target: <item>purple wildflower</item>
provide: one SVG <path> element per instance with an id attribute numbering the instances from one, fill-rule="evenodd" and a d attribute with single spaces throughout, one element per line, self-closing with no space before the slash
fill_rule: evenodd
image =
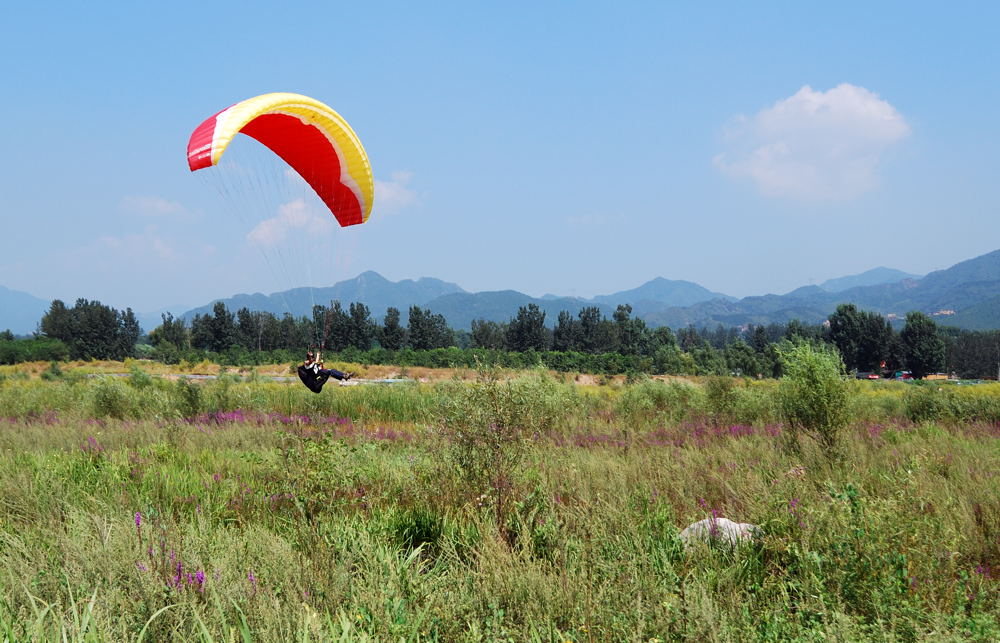
<path id="1" fill-rule="evenodd" d="M 86 441 L 81 447 L 82 451 L 92 456 L 99 456 L 105 451 L 104 447 L 99 443 L 95 437 L 89 436 Z"/>

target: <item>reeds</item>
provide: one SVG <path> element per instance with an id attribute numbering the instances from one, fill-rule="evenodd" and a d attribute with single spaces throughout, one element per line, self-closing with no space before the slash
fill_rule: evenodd
<path id="1" fill-rule="evenodd" d="M 922 388 L 888 385 L 865 389 L 851 382 L 842 457 L 832 461 L 808 441 L 797 455 L 783 449 L 774 384 L 734 380 L 710 394 L 706 382 L 640 381 L 626 387 L 581 389 L 536 373 L 516 378 L 503 402 L 529 426 L 500 523 L 454 462 L 441 413 L 474 399 L 467 384 L 335 388 L 319 396 L 282 383 L 236 380 L 180 384 L 160 378 L 74 379 L 65 373 L 49 381 L 7 378 L 0 386 L 0 637 L 12 640 L 400 640 L 994 640 L 1000 636 L 997 575 L 1000 568 L 1000 430 L 991 414 L 998 386 Z M 765 534 L 761 546 L 734 552 L 706 548 L 686 554 L 676 535 L 685 525 L 712 515 L 758 524 Z"/>

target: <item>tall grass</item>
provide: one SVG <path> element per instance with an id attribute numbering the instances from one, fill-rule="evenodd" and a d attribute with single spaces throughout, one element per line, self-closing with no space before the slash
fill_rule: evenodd
<path id="1" fill-rule="evenodd" d="M 0 381 L 0 634 L 11 640 L 412 640 L 996 640 L 1000 635 L 997 574 L 1000 569 L 1000 431 L 986 413 L 1000 390 L 995 386 L 970 388 L 860 387 L 851 382 L 841 459 L 830 460 L 810 441 L 796 454 L 783 450 L 774 383 L 735 381 L 710 395 L 708 382 L 642 381 L 620 388 L 575 388 L 537 373 L 512 380 L 510 403 L 529 426 L 503 523 L 469 488 L 467 478 L 451 457 L 441 415 L 474 398 L 467 384 L 335 388 L 319 396 L 278 383 L 229 380 L 185 384 L 154 378 Z M 759 524 L 765 535 L 760 546 L 735 552 L 705 548 L 686 553 L 677 536 L 681 527 L 712 514 Z M 906 409 L 931 408 L 918 418 Z"/>

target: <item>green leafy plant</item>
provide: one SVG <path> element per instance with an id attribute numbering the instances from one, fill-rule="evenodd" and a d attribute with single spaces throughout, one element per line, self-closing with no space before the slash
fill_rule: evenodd
<path id="1" fill-rule="evenodd" d="M 799 447 L 798 437 L 803 434 L 813 439 L 829 458 L 837 455 L 842 431 L 848 423 L 848 384 L 842 359 L 836 350 L 831 347 L 801 343 L 781 352 L 783 374 L 778 391 L 781 414 L 786 424 L 787 434 L 786 445 L 795 452 Z"/>

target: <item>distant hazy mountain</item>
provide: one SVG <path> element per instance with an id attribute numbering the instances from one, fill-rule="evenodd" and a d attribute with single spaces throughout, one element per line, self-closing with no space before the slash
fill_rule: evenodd
<path id="1" fill-rule="evenodd" d="M 178 315 L 178 311 L 184 310 L 188 306 L 180 305 L 168 306 L 152 311 L 134 312 L 144 332 L 148 332 L 162 324 L 162 315 L 165 313 L 170 313 L 174 315 Z"/>
<path id="2" fill-rule="evenodd" d="M 757 324 L 788 321 L 795 318 L 808 323 L 820 323 L 842 303 L 853 303 L 862 309 L 901 316 L 910 311 L 919 311 L 934 315 L 939 324 L 971 328 L 1000 328 L 1000 250 L 959 263 L 947 269 L 931 273 L 921 279 L 907 279 L 894 283 L 854 287 L 838 292 L 830 292 L 815 286 L 800 288 L 785 295 L 770 295 L 745 298 L 735 302 L 710 301 L 685 308 L 671 308 L 648 314 L 644 317 L 651 324 L 675 327 L 691 324 L 698 326 Z"/>
<path id="3" fill-rule="evenodd" d="M 461 293 L 465 291 L 455 284 L 431 278 L 393 282 L 372 271 L 367 271 L 355 278 L 339 282 L 333 286 L 317 288 L 306 287 L 265 295 L 261 293 L 236 295 L 230 298 L 221 300 L 230 311 L 236 311 L 243 307 L 254 310 L 271 312 L 280 316 L 287 312 L 295 316 L 310 315 L 313 305 L 329 305 L 332 300 L 339 300 L 345 308 L 352 302 L 363 302 L 369 307 L 374 317 L 381 318 L 388 307 L 397 307 L 405 315 L 410 305 L 424 305 L 432 299 L 448 293 Z M 214 302 L 185 312 L 182 317 L 190 320 L 196 314 L 210 313 Z"/>
<path id="4" fill-rule="evenodd" d="M 829 292 L 841 292 L 859 286 L 869 286 L 894 283 L 907 279 L 919 279 L 920 276 L 884 267 L 878 267 L 862 273 L 828 280 L 822 283 L 819 287 Z"/>
<path id="5" fill-rule="evenodd" d="M 27 293 L 13 290 L 0 286 L 0 331 L 9 329 L 15 334 L 26 335 L 35 331 L 41 318 L 49 308 L 50 302 L 33 296 Z"/>
<path id="6" fill-rule="evenodd" d="M 345 305 L 356 300 L 367 304 L 378 319 L 389 305 L 402 311 L 404 323 L 410 305 L 420 305 L 445 316 L 452 328 L 468 329 L 475 318 L 504 322 L 516 315 L 518 308 L 533 302 L 546 312 L 546 321 L 551 327 L 562 309 L 576 315 L 582 307 L 596 305 L 609 318 L 618 304 L 630 303 L 635 316 L 644 318 L 650 326 L 667 325 L 671 327 L 758 324 L 799 320 L 809 323 L 821 323 L 842 303 L 853 303 L 862 309 L 901 316 L 912 310 L 935 314 L 939 324 L 973 328 L 1000 328 L 1000 250 L 915 279 L 899 271 L 881 268 L 827 282 L 821 286 L 805 286 L 783 295 L 752 296 L 738 300 L 689 282 L 656 278 L 634 289 L 587 299 L 548 294 L 538 299 L 513 290 L 470 293 L 453 284 L 430 278 L 392 282 L 371 271 L 328 288 L 301 288 L 270 295 L 238 295 L 223 301 L 232 312 L 244 307 L 281 314 L 308 315 L 313 304 L 326 304 L 335 299 Z M 185 318 L 211 311 L 211 304 L 184 313 Z"/>
<path id="7" fill-rule="evenodd" d="M 682 280 L 669 280 L 658 276 L 636 288 L 605 295 L 594 296 L 593 301 L 613 307 L 622 304 L 631 304 L 634 310 L 637 306 L 645 308 L 685 307 L 715 299 L 721 299 L 734 302 L 736 298 L 720 293 L 710 291 L 695 283 Z"/>

